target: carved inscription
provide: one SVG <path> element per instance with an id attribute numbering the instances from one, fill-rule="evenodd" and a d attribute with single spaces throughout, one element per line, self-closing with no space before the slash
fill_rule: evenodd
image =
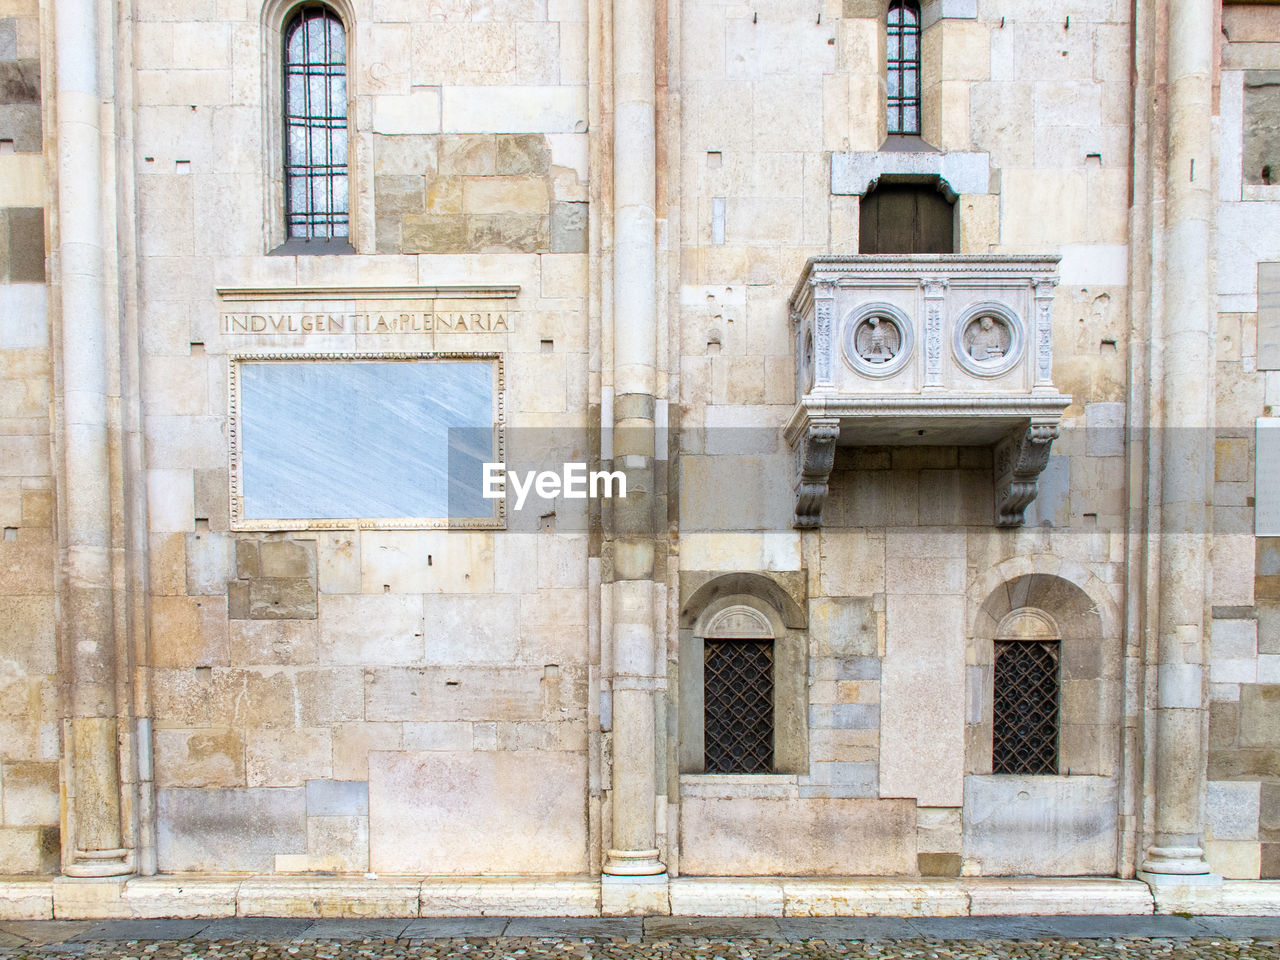
<path id="1" fill-rule="evenodd" d="M 511 331 L 515 314 L 509 311 L 457 312 L 385 312 L 268 313 L 226 312 L 222 313 L 222 333 L 234 335 L 364 334 L 463 333 L 506 333 Z"/>

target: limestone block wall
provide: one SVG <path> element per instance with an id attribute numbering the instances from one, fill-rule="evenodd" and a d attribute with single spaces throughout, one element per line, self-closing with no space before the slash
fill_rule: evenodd
<path id="1" fill-rule="evenodd" d="M 874 870 L 936 875 L 1025 873 L 1108 874 L 1133 869 L 1138 808 L 1129 776 L 1138 740 L 1136 697 L 1141 650 L 1122 641 L 1129 494 L 1124 433 L 1130 392 L 1127 275 L 1130 144 L 1129 5 L 923 4 L 923 141 L 941 150 L 987 154 L 989 184 L 956 200 L 958 252 L 1061 255 L 1055 307 L 1053 383 L 1073 401 L 1023 530 L 993 530 L 990 451 L 951 447 L 839 449 L 819 532 L 790 530 L 792 461 L 776 438 L 797 397 L 785 299 L 809 255 L 858 252 L 858 197 L 831 195 L 828 153 L 878 151 L 884 139 L 884 6 L 848 0 L 821 10 L 780 2 L 755 10 L 717 3 L 684 4 L 680 22 L 680 197 L 679 291 L 671 294 L 670 311 L 680 319 L 671 354 L 680 371 L 680 571 L 804 571 L 808 580 L 808 770 L 779 784 L 690 775 L 668 781 L 669 821 L 680 824 L 669 864 L 681 871 L 725 872 L 745 861 L 761 872 L 825 872 L 813 825 L 855 799 L 884 859 Z M 978 606 L 1005 583 L 1030 574 L 1063 579 L 1107 614 L 1107 667 L 1083 674 L 1071 694 L 1073 736 L 1090 763 L 1045 779 L 992 777 L 976 759 L 991 681 L 973 647 Z M 733 797 L 739 832 L 716 828 L 708 796 Z M 777 855 L 775 835 L 786 829 L 795 842 Z M 800 814 L 776 815 L 782 795 Z M 1026 810 L 1009 806 L 1029 790 Z"/>
<path id="2" fill-rule="evenodd" d="M 0 3 L 0 425 L 0 673 L 0 859 L 12 873 L 47 873 L 56 869 L 59 855 L 58 728 L 53 481 L 50 452 L 50 406 L 52 375 L 45 264 L 45 206 L 38 9 L 34 2 Z"/>
<path id="3" fill-rule="evenodd" d="M 1264 170 L 1274 159 L 1274 71 L 1280 67 L 1280 17 L 1273 9 L 1231 5 L 1224 8 L 1218 155 L 1217 359 L 1212 613 L 1206 854 L 1213 869 L 1230 878 L 1280 878 L 1280 616 L 1280 545 L 1274 537 L 1253 537 L 1256 460 L 1255 418 L 1272 416 L 1278 374 L 1262 361 L 1258 317 L 1261 294 L 1257 264 L 1280 259 L 1280 233 L 1275 228 L 1280 196 Z"/>
<path id="4" fill-rule="evenodd" d="M 599 868 L 599 819 L 588 813 L 589 732 L 599 728 L 597 699 L 589 697 L 589 664 L 599 660 L 589 629 L 586 523 L 569 508 L 499 531 L 356 529 L 230 530 L 228 374 L 233 351 L 266 354 L 497 352 L 504 360 L 507 443 L 552 427 L 569 438 L 586 436 L 587 374 L 585 3 L 338 3 L 350 31 L 351 256 L 268 256 L 283 238 L 273 85 L 281 6 L 138 3 L 137 122 L 143 400 L 150 538 L 150 672 L 159 870 L 182 871 L 583 874 Z M 514 285 L 505 328 L 404 329 L 361 338 L 329 332 L 231 330 L 222 323 L 218 288 L 432 287 L 438 285 Z M 435 298 L 427 309 L 467 312 L 493 306 Z M 308 444 L 311 438 L 281 422 L 278 444 Z"/>

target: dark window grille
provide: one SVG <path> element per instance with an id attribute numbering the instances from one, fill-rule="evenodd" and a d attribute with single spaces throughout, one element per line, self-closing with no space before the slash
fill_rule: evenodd
<path id="1" fill-rule="evenodd" d="M 887 110 L 889 134 L 919 135 L 921 131 L 920 116 L 920 9 L 915 0 L 891 0 L 887 20 Z"/>
<path id="2" fill-rule="evenodd" d="M 291 239 L 339 238 L 348 236 L 348 145 L 345 30 L 341 21 L 330 9 L 318 4 L 305 4 L 296 11 L 284 31 L 284 160 L 287 236 Z"/>
<path id="3" fill-rule="evenodd" d="M 1054 774 L 1058 772 L 1059 694 L 1059 641 L 995 641 L 994 674 L 993 772 L 999 774 Z"/>
<path id="4" fill-rule="evenodd" d="M 704 640 L 704 715 L 705 773 L 767 773 L 772 771 L 774 722 L 773 703 L 774 677 L 774 653 L 772 640 Z"/>

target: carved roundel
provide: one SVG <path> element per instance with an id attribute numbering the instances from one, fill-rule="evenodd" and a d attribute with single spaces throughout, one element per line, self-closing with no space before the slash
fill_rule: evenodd
<path id="1" fill-rule="evenodd" d="M 914 335 L 911 321 L 898 307 L 885 303 L 872 303 L 863 306 L 846 320 L 843 326 L 841 342 L 844 359 L 856 371 L 865 376 L 879 378 L 890 376 L 900 371 L 910 359 L 914 342 Z"/>
<path id="2" fill-rule="evenodd" d="M 1005 373 L 1021 359 L 1025 348 L 1025 330 L 1022 320 L 1004 304 L 985 302 L 970 307 L 959 319 L 954 328 L 953 349 L 956 360 L 965 370 L 976 376 L 991 377 Z"/>

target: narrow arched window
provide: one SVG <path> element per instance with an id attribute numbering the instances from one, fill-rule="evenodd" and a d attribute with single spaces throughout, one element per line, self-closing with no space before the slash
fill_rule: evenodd
<path id="1" fill-rule="evenodd" d="M 288 239 L 327 239 L 348 237 L 348 143 L 346 65 L 346 34 L 343 23 L 333 11 L 321 4 L 305 3 L 294 10 L 284 29 L 284 157 L 286 234 Z"/>
<path id="2" fill-rule="evenodd" d="M 921 131 L 920 108 L 920 50 L 921 22 L 919 5 L 913 0 L 890 0 L 887 19 L 887 129 L 889 134 L 919 135 Z"/>

